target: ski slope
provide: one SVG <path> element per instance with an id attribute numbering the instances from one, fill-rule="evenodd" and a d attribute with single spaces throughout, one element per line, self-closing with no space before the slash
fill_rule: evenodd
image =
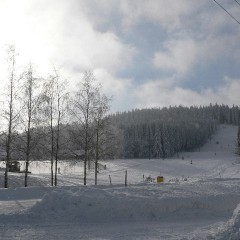
<path id="1" fill-rule="evenodd" d="M 0 189 L 0 239 L 121 239 L 179 239 L 183 240 L 212 239 L 224 240 L 231 239 L 240 239 L 240 205 L 240 159 L 235 153 L 237 127 L 221 125 L 219 130 L 205 146 L 193 152 L 185 152 L 171 159 L 139 159 L 117 160 L 104 162 L 108 168 L 99 172 L 98 186 L 94 186 L 94 171 L 88 172 L 88 186 L 82 186 L 82 163 L 74 164 L 64 162 L 60 164 L 59 187 L 50 188 L 49 163 L 31 163 L 31 169 L 32 173 L 29 180 L 31 187 L 23 188 L 23 175 L 11 173 L 10 180 L 11 189 Z M 162 184 L 144 181 L 149 176 L 155 179 L 159 175 L 163 175 L 166 181 Z M 124 187 L 124 180 L 126 170 L 128 175 L 128 186 Z M 109 180 L 109 174 L 111 178 L 111 186 Z"/>

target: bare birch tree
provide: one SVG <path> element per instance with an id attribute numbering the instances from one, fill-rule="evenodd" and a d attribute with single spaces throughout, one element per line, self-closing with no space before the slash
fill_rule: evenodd
<path id="1" fill-rule="evenodd" d="M 56 78 L 57 82 L 56 80 L 56 137 L 55 144 L 56 142 L 55 159 L 55 179 L 54 183 L 56 187 L 57 185 L 58 165 L 59 156 L 59 152 L 61 147 L 61 142 L 60 135 L 62 128 L 62 124 L 64 116 L 65 111 L 66 112 L 69 95 L 66 89 L 67 82 L 66 81 L 62 82 L 60 81 L 60 77 L 57 71 L 55 69 Z"/>
<path id="2" fill-rule="evenodd" d="M 94 121 L 95 139 L 94 143 L 95 147 L 95 162 L 94 166 L 95 172 L 95 185 L 97 185 L 98 164 L 99 159 L 102 155 L 101 153 L 101 149 L 103 141 L 102 140 L 104 136 L 105 130 L 108 126 L 109 122 L 107 116 L 106 116 L 110 109 L 110 104 L 109 106 L 110 99 L 99 91 L 98 91 L 96 95 L 95 96 L 95 108 Z"/>
<path id="3" fill-rule="evenodd" d="M 6 140 L 5 144 L 6 148 L 6 165 L 4 177 L 4 187 L 8 189 L 9 181 L 8 176 L 9 168 L 9 164 L 12 158 L 11 157 L 12 150 L 13 134 L 16 128 L 19 112 L 17 109 L 17 104 L 16 104 L 18 92 L 18 81 L 16 78 L 16 51 L 14 46 L 9 46 L 8 51 L 8 57 L 9 77 L 7 81 L 7 91 L 5 100 L 6 104 L 6 106 L 5 110 L 3 114 L 4 121 L 5 121 L 7 126 L 6 135 Z"/>
<path id="4" fill-rule="evenodd" d="M 67 105 L 68 93 L 66 87 L 67 85 L 67 81 L 62 81 L 57 70 L 54 68 L 54 74 L 50 76 L 44 85 L 44 97 L 47 104 L 47 108 L 46 112 L 49 123 L 50 129 L 51 141 L 50 145 L 51 147 L 50 151 L 51 171 L 51 185 L 57 185 L 57 180 L 59 152 L 61 147 L 60 140 L 60 135 L 62 123 L 65 111 L 66 111 Z M 55 159 L 55 164 L 53 163 Z"/>
<path id="5" fill-rule="evenodd" d="M 55 109 L 54 105 L 56 96 L 55 95 L 55 89 L 56 81 L 56 77 L 51 75 L 44 84 L 44 90 L 45 102 L 47 102 L 47 105 L 45 113 L 47 114 L 47 117 L 50 122 L 50 130 L 51 140 L 50 147 L 51 145 L 50 153 L 51 171 L 51 186 L 55 185 L 54 184 L 54 173 L 53 169 L 54 159 L 54 113 Z"/>
<path id="6" fill-rule="evenodd" d="M 95 115 L 96 107 L 96 101 L 95 97 L 99 94 L 99 88 L 94 77 L 93 73 L 87 70 L 84 74 L 82 81 L 78 84 L 78 89 L 75 93 L 73 99 L 71 100 L 70 113 L 72 117 L 73 125 L 75 125 L 75 130 L 79 129 L 78 139 L 76 139 L 79 143 L 79 149 L 84 151 L 84 156 L 84 186 L 87 182 L 87 163 L 90 167 L 90 155 L 92 148 L 91 142 L 92 142 L 94 136 L 93 125 Z"/>
<path id="7" fill-rule="evenodd" d="M 41 79 L 35 77 L 33 69 L 32 64 L 29 64 L 29 66 L 23 77 L 24 80 L 23 85 L 23 98 L 22 96 L 23 113 L 22 118 L 25 131 L 26 144 L 25 149 L 25 179 L 24 186 L 27 187 L 28 185 L 28 180 L 29 166 L 31 155 L 31 154 L 33 147 L 33 134 L 34 128 L 40 124 L 40 117 L 42 116 L 38 116 L 38 112 L 41 105 L 41 95 L 42 97 L 41 91 L 39 88 L 40 83 Z"/>

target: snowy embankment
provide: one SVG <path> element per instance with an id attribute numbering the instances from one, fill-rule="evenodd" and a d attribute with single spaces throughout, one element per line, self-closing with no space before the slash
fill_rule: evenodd
<path id="1" fill-rule="evenodd" d="M 221 240 L 239 240 L 240 238 L 240 204 L 238 204 L 238 205 L 235 210 L 234 209 L 233 215 L 227 223 L 222 224 L 214 234 L 208 236 L 208 239 Z"/>
<path id="2" fill-rule="evenodd" d="M 28 212 L 29 216 L 46 219 L 57 220 L 77 220 L 83 222 L 89 222 L 134 221 L 151 221 L 163 219 L 170 219 L 174 216 L 175 218 L 190 217 L 221 217 L 232 214 L 233 210 L 240 201 L 240 187 L 237 187 L 239 194 L 233 193 L 220 184 L 213 185 L 206 183 L 199 185 L 194 185 L 174 187 L 171 186 L 161 189 L 161 186 L 152 185 L 143 185 L 131 186 L 127 188 L 119 186 L 106 188 L 102 187 L 82 188 L 72 188 L 68 190 L 59 189 L 44 196 L 41 202 L 37 204 Z M 224 190 L 229 192 L 229 194 L 220 194 Z M 208 187 L 208 192 L 202 190 Z M 239 179 L 235 184 L 240 185 Z"/>
<path id="3" fill-rule="evenodd" d="M 190 218 L 194 217 L 203 218 L 216 218 L 230 216 L 236 206 L 240 201 L 240 179 L 231 180 L 231 184 L 226 180 L 219 180 L 209 182 L 200 182 L 192 184 L 188 183 L 176 185 L 170 184 L 139 184 L 126 187 L 119 185 L 115 186 L 79 187 L 62 187 L 52 190 L 46 187 L 44 197 L 31 208 L 20 213 L 16 213 L 6 216 L 1 216 L 1 218 L 9 218 L 13 221 L 40 221 L 68 221 L 89 222 L 119 222 L 123 221 L 127 222 L 136 221 L 155 221 L 163 219 L 171 221 L 172 218 Z M 30 195 L 36 197 L 43 194 L 44 188 L 38 189 L 33 188 L 29 192 L 25 190 L 26 194 L 21 194 L 23 199 L 25 197 L 29 199 Z M 1 198 L 5 198 L 3 193 Z"/>
<path id="4" fill-rule="evenodd" d="M 240 216 L 239 212 L 240 206 L 236 209 L 232 218 L 231 217 L 233 211 L 240 201 L 240 179 L 215 179 L 211 181 L 201 181 L 193 183 L 175 184 L 143 184 L 133 185 L 126 187 L 122 185 L 110 186 L 84 187 L 63 187 L 55 188 L 45 187 L 39 188 L 20 188 L 8 191 L 1 190 L 1 200 L 19 201 L 19 200 L 40 198 L 41 200 L 32 206 L 26 209 L 20 208 L 20 211 L 0 215 L 0 222 L 4 223 L 5 229 L 9 225 L 10 229 L 14 226 L 31 226 L 34 228 L 41 225 L 44 230 L 45 226 L 64 226 L 66 227 L 78 225 L 89 226 L 96 224 L 109 227 L 125 223 L 129 226 L 139 224 L 157 226 L 160 232 L 167 230 L 161 229 L 168 224 L 173 226 L 179 222 L 183 224 L 185 230 L 180 229 L 178 235 L 185 237 L 173 238 L 174 234 L 162 239 L 205 239 L 234 240 L 240 239 Z M 197 230 L 199 223 L 212 223 L 228 219 L 227 218 L 231 219 L 226 224 L 220 225 L 219 229 L 215 227 L 207 233 L 198 230 L 195 238 L 193 233 L 189 238 L 185 238 L 189 233 L 189 225 L 194 223 Z M 148 237 L 151 240 L 151 234 L 146 233 Z M 114 235 L 109 238 L 114 240 Z M 155 234 L 153 239 L 158 239 Z M 133 234 L 130 230 L 129 234 Z"/>

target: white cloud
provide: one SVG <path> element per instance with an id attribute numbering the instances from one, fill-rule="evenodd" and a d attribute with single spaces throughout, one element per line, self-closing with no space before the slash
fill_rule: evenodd
<path id="1" fill-rule="evenodd" d="M 101 84 L 105 93 L 110 93 L 114 95 L 114 96 L 118 95 L 122 95 L 126 93 L 129 89 L 133 87 L 132 81 L 133 80 L 129 79 L 118 78 L 112 75 L 104 69 L 95 69 L 94 72 L 94 74 L 96 78 Z"/>
<path id="2" fill-rule="evenodd" d="M 224 85 L 218 87 L 217 90 L 216 94 L 218 99 L 218 102 L 220 102 L 231 105 L 236 104 L 234 105 L 239 105 L 240 101 L 240 94 L 239 96 L 240 88 L 240 79 L 232 79 L 228 77 L 225 77 Z"/>
<path id="3" fill-rule="evenodd" d="M 189 71 L 196 61 L 198 56 L 198 47 L 196 43 L 193 39 L 178 39 L 180 40 L 175 40 L 167 41 L 165 44 L 165 49 L 156 53 L 155 53 L 153 61 L 155 67 L 159 68 L 163 70 L 171 71 L 176 72 L 182 74 L 186 73 Z"/>
<path id="4" fill-rule="evenodd" d="M 131 1 L 125 0 L 121 1 L 120 8 L 124 16 L 123 21 L 123 25 L 126 27 L 130 27 L 135 25 L 144 19 L 157 23 L 163 26 L 168 30 L 171 31 L 177 28 L 181 23 L 181 18 L 188 15 L 196 12 L 199 7 L 206 3 L 206 1 L 195 1 L 181 0 L 181 2 L 176 3 L 176 0 L 160 0 L 156 1 L 152 0 L 145 0 Z"/>
<path id="5" fill-rule="evenodd" d="M 101 83 L 103 92 L 112 98 L 112 102 L 111 103 L 113 112 L 129 110 L 135 107 L 135 96 L 133 96 L 134 88 L 133 80 L 131 79 L 126 79 L 117 77 L 111 74 L 104 69 L 95 69 L 94 74 L 97 80 Z"/>
<path id="6" fill-rule="evenodd" d="M 211 102 L 237 103 L 239 86 L 238 80 L 228 79 L 223 85 L 199 91 L 194 91 L 188 88 L 184 89 L 178 86 L 180 80 L 195 81 L 195 71 L 200 64 L 201 71 L 210 71 L 211 65 L 215 67 L 209 75 L 215 76 L 213 72 L 219 70 L 215 68 L 219 62 L 231 62 L 236 66 L 240 64 L 239 56 L 240 52 L 239 44 L 240 32 L 234 29 L 235 23 L 227 15 L 212 2 L 207 0 L 199 1 L 180 0 L 178 4 L 175 0 L 120 0 L 93 0 L 89 1 L 79 0 L 34 0 L 1 0 L 0 5 L 0 27 L 1 31 L 0 46 L 0 56 L 3 56 L 3 51 L 5 44 L 16 44 L 17 50 L 20 54 L 17 63 L 23 66 L 31 60 L 37 66 L 39 73 L 48 73 L 51 69 L 53 64 L 68 78 L 72 88 L 81 75 L 82 70 L 93 70 L 96 76 L 102 83 L 105 92 L 115 95 L 114 101 L 123 109 L 127 109 L 131 106 L 136 107 L 138 99 L 140 102 L 138 106 L 159 106 L 179 104 L 187 105 L 191 104 L 207 104 Z M 146 77 L 149 71 L 153 71 L 152 77 L 157 75 L 159 68 L 168 79 L 159 81 L 149 81 L 141 77 L 142 86 L 137 83 L 138 79 L 133 78 L 138 75 L 130 70 L 139 71 L 137 66 L 128 69 L 129 65 L 136 64 L 132 61 L 137 53 L 145 57 L 139 66 L 147 69 L 140 69 Z M 226 6 L 237 17 L 238 11 L 234 2 Z M 131 79 L 118 77 L 122 70 L 126 70 Z M 153 28 L 150 35 L 144 34 L 145 26 Z M 0 73 L 4 72 L 3 57 L 0 57 Z M 139 50 L 132 45 L 141 41 L 145 43 L 137 45 Z M 157 51 L 151 60 L 148 55 L 154 51 Z M 160 37 L 159 44 L 153 40 L 156 36 Z M 227 71 L 223 74 L 231 76 L 231 72 Z M 151 68 L 149 62 L 154 65 L 155 69 Z M 154 30 L 160 31 L 155 35 Z M 1 74 L 0 81 L 4 78 Z M 143 46 L 147 49 L 139 49 Z"/>
<path id="7" fill-rule="evenodd" d="M 211 103 L 225 104 L 232 105 L 239 105 L 240 99 L 239 93 L 240 91 L 240 79 L 235 79 L 225 78 L 224 84 L 216 88 L 211 88 L 203 89 L 200 91 L 196 91 L 189 89 L 180 87 L 175 85 L 175 81 L 172 79 L 167 79 L 164 81 L 160 81 L 154 80 L 144 84 L 140 86 L 136 89 L 135 94 L 139 101 L 138 107 L 141 108 L 153 107 L 174 106 L 182 105 L 185 106 L 190 106 L 197 105 L 195 106 L 204 105 L 208 105 Z"/>
<path id="8" fill-rule="evenodd" d="M 160 69 L 166 72 L 170 75 L 176 75 L 183 80 L 185 79 L 184 77 L 189 74 L 193 74 L 193 76 L 197 66 L 203 66 L 207 71 L 211 71 L 210 67 L 211 65 L 220 63 L 224 61 L 227 62 L 231 61 L 236 64 L 240 64 L 240 60 L 239 58 L 240 52 L 239 43 L 240 33 L 224 34 L 220 36 L 212 34 L 206 34 L 205 38 L 197 39 L 193 37 L 175 38 L 168 38 L 163 45 L 163 49 L 156 52 L 153 57 L 152 62 L 155 67 Z"/>

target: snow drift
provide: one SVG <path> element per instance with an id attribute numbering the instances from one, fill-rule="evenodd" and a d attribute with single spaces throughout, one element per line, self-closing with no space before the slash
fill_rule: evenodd
<path id="1" fill-rule="evenodd" d="M 25 215 L 25 220 L 38 221 L 46 220 L 55 221 L 99 222 L 124 221 L 157 221 L 162 219 L 167 220 L 173 218 L 184 218 L 186 219 L 194 217 L 205 218 L 227 216 L 231 214 L 233 210 L 240 201 L 240 195 L 235 193 L 221 194 L 222 182 L 216 183 L 215 191 L 203 192 L 201 189 L 207 187 L 211 189 L 210 183 L 200 183 L 180 185 L 179 186 L 168 184 L 163 185 L 151 184 L 142 184 L 126 187 L 118 185 L 118 186 L 77 187 L 65 188 L 58 188 L 45 194 L 43 199 L 26 212 L 19 215 L 22 221 Z M 14 219 L 18 219 L 18 215 L 14 214 Z"/>
<path id="2" fill-rule="evenodd" d="M 220 227 L 215 235 L 209 236 L 209 239 L 220 240 L 239 240 L 240 238 L 240 204 L 238 204 L 238 205 L 234 211 L 233 214 L 232 218 L 226 223 L 224 224 Z"/>

